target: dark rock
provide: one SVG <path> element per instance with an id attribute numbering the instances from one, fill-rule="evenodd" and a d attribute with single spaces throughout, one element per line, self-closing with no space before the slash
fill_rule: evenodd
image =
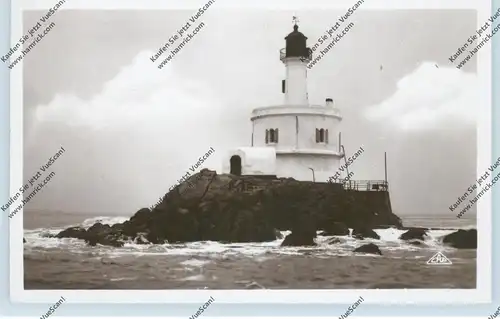
<path id="1" fill-rule="evenodd" d="M 312 219 L 308 212 L 303 212 L 302 214 L 298 215 L 291 221 L 292 229 L 292 233 L 286 236 L 281 245 L 282 246 L 315 246 L 316 244 L 314 240 L 317 237 L 316 228 Z"/>
<path id="2" fill-rule="evenodd" d="M 23 243 L 26 243 L 26 241 L 24 237 L 23 239 Z"/>
<path id="3" fill-rule="evenodd" d="M 159 235 L 151 232 L 146 234 L 146 239 L 149 243 L 156 244 L 165 244 L 166 242 L 166 240 L 165 239 L 158 236 Z"/>
<path id="4" fill-rule="evenodd" d="M 315 246 L 316 244 L 314 240 L 315 236 L 311 233 L 304 232 L 300 233 L 293 233 L 292 231 L 292 233 L 286 236 L 281 245 L 282 247 L 289 246 Z"/>
<path id="5" fill-rule="evenodd" d="M 139 210 L 130 218 L 130 221 L 136 224 L 147 224 L 150 217 L 151 211 L 149 208 L 143 208 Z"/>
<path id="6" fill-rule="evenodd" d="M 382 253 L 377 245 L 371 243 L 369 244 L 363 245 L 355 249 L 354 252 L 365 253 L 371 254 L 375 254 L 382 255 Z"/>
<path id="7" fill-rule="evenodd" d="M 357 239 L 371 238 L 376 239 L 380 239 L 380 237 L 374 230 L 367 228 L 355 228 L 354 230 L 353 228 L 352 236 Z"/>
<path id="8" fill-rule="evenodd" d="M 133 237 L 137 235 L 137 233 L 141 232 L 146 231 L 148 227 L 147 224 L 137 224 L 130 220 L 128 220 L 121 224 L 116 224 L 112 226 L 113 229 L 124 234 L 125 235 L 131 237 Z"/>
<path id="9" fill-rule="evenodd" d="M 60 238 L 71 238 L 82 239 L 86 239 L 86 233 L 87 235 L 86 229 L 77 226 L 75 227 L 71 227 L 64 230 L 58 233 L 55 237 Z"/>
<path id="10" fill-rule="evenodd" d="M 93 233 L 97 234 L 102 233 L 109 233 L 113 230 L 111 226 L 107 224 L 103 224 L 99 222 L 97 222 L 89 228 L 87 229 L 87 233 Z"/>
<path id="11" fill-rule="evenodd" d="M 135 241 L 141 244 L 183 243 L 196 241 L 241 242 L 258 242 L 273 241 L 283 236 L 275 230 L 291 230 L 292 234 L 283 240 L 283 245 L 313 245 L 316 232 L 320 225 L 326 233 L 339 236 L 348 234 L 348 228 L 365 229 L 354 233 L 362 237 L 380 238 L 372 229 L 378 225 L 402 226 L 401 220 L 391 212 L 388 193 L 383 191 L 373 192 L 346 191 L 338 184 L 304 182 L 291 179 L 280 179 L 270 176 L 253 176 L 219 175 L 214 171 L 203 169 L 165 195 L 161 201 L 151 209 L 147 208 L 140 209 L 127 221 L 109 226 L 98 222 L 87 230 L 80 227 L 71 227 L 57 234 L 57 238 L 70 237 L 84 240 L 90 245 L 103 245 L 122 246 L 125 241 Z"/>
<path id="12" fill-rule="evenodd" d="M 469 230 L 459 230 L 455 232 L 448 235 L 444 236 L 443 243 L 447 244 L 455 248 L 464 249 L 477 249 L 477 229 L 471 229 Z"/>
<path id="13" fill-rule="evenodd" d="M 98 244 L 115 247 L 122 247 L 124 246 L 124 242 L 118 240 L 113 238 L 103 237 L 105 238 L 97 237 L 90 237 L 84 241 L 90 246 L 95 246 Z"/>
<path id="14" fill-rule="evenodd" d="M 126 239 L 120 232 L 118 232 L 116 227 L 112 227 L 108 225 L 98 222 L 93 225 L 87 230 L 81 227 L 71 227 L 67 229 L 62 231 L 54 237 L 61 238 L 75 238 L 83 240 L 90 246 L 95 246 L 98 244 L 111 246 L 116 247 L 122 247 L 124 244 L 123 240 Z"/>
<path id="15" fill-rule="evenodd" d="M 424 236 L 427 236 L 427 229 L 423 228 L 411 228 L 400 236 L 399 239 L 404 240 L 411 240 L 415 239 L 419 240 L 424 241 Z"/>
<path id="16" fill-rule="evenodd" d="M 344 236 L 349 235 L 349 229 L 345 224 L 337 222 L 326 224 L 323 228 L 322 236 Z"/>

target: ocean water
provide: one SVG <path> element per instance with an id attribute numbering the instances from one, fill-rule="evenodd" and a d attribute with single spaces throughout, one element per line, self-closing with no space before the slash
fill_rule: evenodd
<path id="1" fill-rule="evenodd" d="M 280 247 L 282 239 L 264 243 L 238 243 L 224 244 L 210 241 L 181 244 L 141 245 L 130 242 L 119 248 L 101 246 L 89 247 L 82 240 L 48 238 L 47 234 L 56 234 L 67 227 L 77 225 L 88 227 L 98 221 L 109 224 L 126 221 L 129 217 L 92 216 L 85 214 L 52 213 L 44 212 L 24 212 L 24 236 L 27 242 L 24 246 L 24 289 L 263 289 L 334 289 L 389 288 L 476 288 L 476 249 L 459 250 L 443 246 L 441 242 L 442 237 L 460 228 L 477 228 L 475 219 L 440 218 L 411 216 L 403 219 L 404 226 L 415 226 L 449 228 L 445 230 L 431 230 L 422 246 L 411 245 L 397 238 L 405 231 L 392 228 L 374 230 L 381 236 L 380 240 L 370 239 L 358 240 L 348 236 L 335 236 L 341 242 L 331 243 L 333 237 L 317 236 L 317 247 Z M 352 253 L 353 249 L 365 243 L 374 243 L 380 247 L 383 256 L 367 255 Z M 427 261 L 437 252 L 441 252 L 451 261 L 453 265 L 427 265 Z"/>

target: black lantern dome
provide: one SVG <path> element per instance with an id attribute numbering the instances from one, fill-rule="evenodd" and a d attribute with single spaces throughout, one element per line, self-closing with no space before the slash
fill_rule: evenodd
<path id="1" fill-rule="evenodd" d="M 306 41 L 307 43 L 307 38 L 302 32 L 298 31 L 299 27 L 295 24 L 293 28 L 294 30 L 285 37 L 286 43 L 286 48 L 282 49 L 280 57 L 282 61 L 284 58 L 295 57 L 304 59 L 311 60 L 311 56 L 312 54 L 311 50 L 307 46 Z"/>

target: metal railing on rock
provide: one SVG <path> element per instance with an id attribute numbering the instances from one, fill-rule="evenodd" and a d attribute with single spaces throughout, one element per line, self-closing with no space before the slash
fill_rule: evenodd
<path id="1" fill-rule="evenodd" d="M 382 180 L 349 180 L 342 183 L 344 189 L 348 190 L 365 191 L 388 191 L 388 184 L 386 181 Z"/>

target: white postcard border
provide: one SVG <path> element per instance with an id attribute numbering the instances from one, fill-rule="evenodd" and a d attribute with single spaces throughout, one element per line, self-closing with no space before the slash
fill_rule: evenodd
<path id="1" fill-rule="evenodd" d="M 22 211 L 10 220 L 10 260 L 11 280 L 10 285 L 11 301 L 18 302 L 52 303 L 62 295 L 73 303 L 203 303 L 212 295 L 218 303 L 334 303 L 349 304 L 361 295 L 365 299 L 367 304 L 429 304 L 484 303 L 491 302 L 492 255 L 491 228 L 491 192 L 487 192 L 478 203 L 477 289 L 425 289 L 413 290 L 409 289 L 371 290 L 364 289 L 324 290 L 183 290 L 162 291 L 154 290 L 24 290 L 23 262 L 23 245 L 21 239 L 23 231 L 23 218 Z M 481 80 L 482 96 L 486 97 L 481 106 L 481 116 L 478 122 L 478 174 L 483 172 L 491 163 L 491 43 L 487 43 L 478 56 L 478 75 Z M 23 184 L 22 171 L 23 147 L 22 64 L 11 70 L 11 142 L 11 173 L 10 188 L 15 191 Z M 491 1 L 441 0 L 400 1 L 366 0 L 361 10 L 411 9 L 478 8 L 478 25 L 491 15 Z M 158 0 L 144 1 L 118 0 L 68 0 L 60 10 L 77 9 L 125 9 L 135 10 L 160 8 L 165 9 L 197 9 L 207 1 L 182 0 L 162 1 Z M 305 8 L 315 9 L 346 9 L 355 4 L 355 0 L 320 1 L 248 0 L 241 1 L 217 0 L 215 4 L 220 8 L 232 8 L 237 7 L 260 9 L 264 8 L 289 10 Z M 21 10 L 32 9 L 48 9 L 59 1 L 56 0 L 12 1 L 12 45 L 22 35 Z M 210 10 L 218 10 L 215 5 Z"/>

